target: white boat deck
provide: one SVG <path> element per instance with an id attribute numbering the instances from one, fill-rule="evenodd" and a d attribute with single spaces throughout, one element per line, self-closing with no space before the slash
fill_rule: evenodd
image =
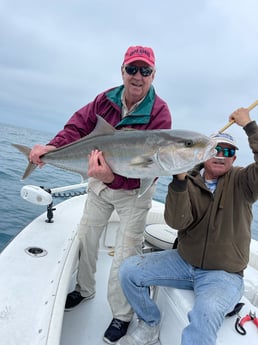
<path id="1" fill-rule="evenodd" d="M 66 201 L 56 206 L 56 210 L 54 214 L 54 224 L 45 223 L 46 213 L 39 217 L 27 226 L 5 249 L 0 255 L 0 343 L 6 345 L 104 345 L 103 335 L 112 319 L 112 315 L 107 299 L 107 285 L 112 256 L 108 255 L 112 249 L 118 224 L 118 217 L 115 212 L 111 217 L 108 227 L 101 238 L 96 277 L 97 282 L 96 295 L 94 299 L 86 301 L 70 312 L 63 312 L 67 293 L 75 288 L 75 273 L 78 255 L 78 242 L 76 228 L 80 218 L 86 196 L 79 196 Z M 161 332 L 159 345 L 180 344 L 181 331 L 188 324 L 187 315 L 194 301 L 193 292 L 161 287 L 156 290 L 155 298 L 161 310 L 162 316 Z M 258 313 L 258 241 L 252 241 L 251 246 L 250 265 L 245 274 L 245 305 L 240 314 L 242 318 L 251 311 Z M 239 345 L 257 345 L 258 329 L 251 321 L 246 324 L 247 336 L 240 336 L 234 329 L 235 316 L 225 321 L 219 333 L 217 344 L 224 345 L 234 344 Z M 163 217 L 164 205 L 153 201 L 153 206 L 146 222 L 156 235 L 161 230 L 164 239 L 167 232 Z M 27 252 L 27 248 L 38 248 L 44 249 L 45 255 L 32 255 Z M 145 251 L 152 250 L 152 247 L 146 247 Z"/>
<path id="2" fill-rule="evenodd" d="M 98 265 L 96 277 L 97 282 L 97 286 L 95 298 L 84 302 L 72 311 L 66 312 L 64 313 L 63 326 L 63 330 L 60 345 L 71 345 L 69 344 L 83 345 L 88 344 L 101 345 L 106 343 L 102 339 L 105 331 L 112 319 L 111 311 L 107 299 L 107 282 L 112 258 L 107 251 L 101 251 L 99 254 Z M 72 285 L 70 290 L 74 290 Z"/>
<path id="3" fill-rule="evenodd" d="M 112 258 L 108 253 L 108 251 L 100 251 L 99 254 L 98 264 L 96 276 L 97 288 L 95 298 L 84 302 L 72 311 L 66 312 L 64 314 L 62 333 L 60 345 L 69 345 L 73 344 L 80 345 L 90 344 L 95 345 L 102 345 L 106 344 L 103 340 L 104 333 L 112 319 L 112 314 L 107 299 L 107 284 L 110 266 L 111 264 Z"/>

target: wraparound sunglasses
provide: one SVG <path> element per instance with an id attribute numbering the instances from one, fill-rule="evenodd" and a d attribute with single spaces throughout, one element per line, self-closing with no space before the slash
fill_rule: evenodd
<path id="1" fill-rule="evenodd" d="M 130 75 L 135 75 L 139 70 L 140 74 L 144 77 L 147 77 L 151 75 L 153 71 L 154 70 L 150 67 L 140 67 L 132 65 L 126 65 L 125 67 L 125 71 Z"/>

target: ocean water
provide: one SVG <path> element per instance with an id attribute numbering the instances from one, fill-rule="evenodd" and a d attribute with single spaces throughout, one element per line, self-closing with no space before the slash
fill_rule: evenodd
<path id="1" fill-rule="evenodd" d="M 42 186 L 45 188 L 53 188 L 73 184 L 80 183 L 80 176 L 47 165 L 42 169 L 37 169 L 23 182 L 21 178 L 27 165 L 27 159 L 15 148 L 10 144 L 15 143 L 26 145 L 30 147 L 37 143 L 47 143 L 53 136 L 53 134 L 4 124 L 0 124 L 0 192 L 0 214 L 1 218 L 0 227 L 0 251 L 28 224 L 36 217 L 46 211 L 46 206 L 41 206 L 32 204 L 22 199 L 20 195 L 21 188 L 25 185 L 31 185 Z M 154 199 L 164 202 L 167 191 L 167 186 L 171 179 L 170 177 L 163 177 L 159 179 Z M 258 240 L 258 202 L 253 205 L 253 211 L 254 217 L 252 225 L 252 237 Z M 64 200 L 60 198 L 54 198 L 54 205 Z"/>

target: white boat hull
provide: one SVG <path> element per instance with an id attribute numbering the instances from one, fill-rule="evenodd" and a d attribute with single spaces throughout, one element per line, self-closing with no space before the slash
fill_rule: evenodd
<path id="1" fill-rule="evenodd" d="M 112 258 L 109 254 L 114 244 L 115 234 L 119 220 L 116 212 L 112 214 L 109 225 L 101 238 L 97 275 L 97 289 L 95 298 L 84 303 L 74 310 L 64 313 L 64 307 L 67 293 L 74 288 L 78 251 L 77 225 L 81 217 L 86 195 L 72 198 L 56 206 L 53 223 L 46 223 L 46 213 L 36 219 L 23 230 L 4 250 L 0 255 L 0 335 L 1 343 L 5 345 L 101 345 L 105 344 L 102 338 L 104 332 L 112 318 L 111 312 L 107 300 L 107 281 Z M 187 315 L 193 304 L 193 292 L 161 287 L 155 290 L 154 296 L 162 313 L 162 323 L 160 337 L 160 345 L 171 345 L 171 337 L 174 345 L 180 344 L 181 331 L 188 324 Z M 245 304 L 240 313 L 242 317 L 252 311 L 258 315 L 258 242 L 252 241 L 250 260 L 251 266 L 247 270 L 245 296 L 243 300 Z M 247 335 L 241 336 L 234 329 L 235 316 L 226 319 L 219 333 L 217 344 L 246 344 L 250 345 L 257 344 L 258 330 L 251 321 L 246 324 Z M 159 235 L 158 242 L 163 242 L 162 231 L 166 229 L 165 246 L 169 245 L 167 238 L 168 228 L 165 224 L 163 216 L 164 205 L 154 201 L 153 206 L 148 216 L 146 229 L 156 228 Z M 44 251 L 38 255 L 29 255 L 28 248 L 38 248 Z M 158 250 L 154 245 L 146 243 L 144 251 Z M 148 231 L 150 243 L 153 232 Z"/>

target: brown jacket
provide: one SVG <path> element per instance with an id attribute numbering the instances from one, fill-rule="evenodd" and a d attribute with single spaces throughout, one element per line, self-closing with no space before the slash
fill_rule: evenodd
<path id="1" fill-rule="evenodd" d="M 165 207 L 165 219 L 168 225 L 178 230 L 178 249 L 179 253 L 187 262 L 196 267 L 207 269 L 217 269 L 242 274 L 249 260 L 249 250 L 251 235 L 252 209 L 252 205 L 258 198 L 258 128 L 256 122 L 252 121 L 247 125 L 244 128 L 249 140 L 249 144 L 254 154 L 254 159 L 255 163 L 253 163 L 244 168 L 240 167 L 233 167 L 223 176 L 218 179 L 216 191 L 213 195 L 206 186 L 199 172 L 203 166 L 199 166 L 192 170 L 187 176 L 186 180 L 180 181 L 175 178 L 170 184 L 168 190 Z"/>

